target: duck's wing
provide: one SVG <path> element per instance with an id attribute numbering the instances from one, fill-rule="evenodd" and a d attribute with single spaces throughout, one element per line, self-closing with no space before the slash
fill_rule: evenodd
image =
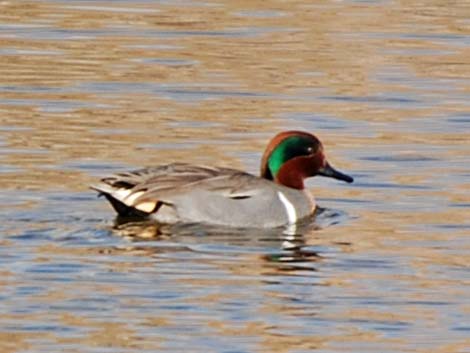
<path id="1" fill-rule="evenodd" d="M 179 163 L 164 165 L 115 174 L 111 176 L 101 179 L 101 182 L 116 188 L 135 189 L 135 191 L 141 191 L 150 187 L 158 189 L 173 188 L 177 188 L 186 184 L 218 176 L 219 175 L 232 173 L 237 171 L 232 169 L 212 167 Z"/>
<path id="2" fill-rule="evenodd" d="M 155 212 L 163 205 L 172 205 L 176 200 L 180 200 L 181 196 L 193 194 L 195 190 L 233 199 L 243 199 L 251 197 L 259 191 L 259 182 L 264 183 L 264 180 L 254 176 L 234 169 L 194 165 L 179 163 L 172 164 L 137 170 L 113 175 L 102 179 L 100 184 L 91 187 L 107 198 L 119 214 L 127 214 L 134 209 L 147 214 Z"/>

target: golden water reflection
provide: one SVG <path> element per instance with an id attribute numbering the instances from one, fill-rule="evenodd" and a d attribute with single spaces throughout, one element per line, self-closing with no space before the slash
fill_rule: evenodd
<path id="1" fill-rule="evenodd" d="M 192 351 L 329 352 L 465 352 L 470 345 L 470 303 L 468 299 L 470 177 L 469 83 L 470 71 L 468 5 L 465 1 L 445 2 L 390 1 L 362 2 L 250 1 L 170 2 L 128 1 L 41 1 L 0 1 L 0 233 L 0 352 L 12 352 L 60 349 L 82 352 L 108 349 L 121 352 Z M 260 155 L 268 139 L 282 129 L 309 129 L 322 139 L 332 164 L 356 177 L 352 186 L 315 178 L 309 185 L 319 201 L 330 213 L 288 239 L 281 229 L 264 234 L 252 231 L 212 230 L 202 227 L 159 229 L 154 225 L 115 225 L 112 210 L 86 188 L 99 177 L 117 170 L 177 161 L 226 165 L 257 173 Z"/>

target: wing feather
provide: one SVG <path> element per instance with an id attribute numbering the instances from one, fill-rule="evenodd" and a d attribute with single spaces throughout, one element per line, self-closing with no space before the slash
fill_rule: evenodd
<path id="1" fill-rule="evenodd" d="M 234 169 L 177 163 L 154 167 L 116 174 L 102 179 L 101 184 L 91 187 L 96 190 L 119 201 L 125 205 L 149 213 L 154 212 L 159 209 L 159 204 L 171 205 L 174 199 L 195 189 L 201 190 L 217 194 L 221 196 L 233 199 L 244 199 L 249 198 L 259 193 L 259 183 L 268 181 Z"/>

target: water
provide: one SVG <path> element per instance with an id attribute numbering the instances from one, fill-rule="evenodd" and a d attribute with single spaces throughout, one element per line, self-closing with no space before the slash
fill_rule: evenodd
<path id="1" fill-rule="evenodd" d="M 9 352 L 371 352 L 470 352 L 470 212 L 470 80 L 468 3 L 370 1 L 312 2 L 146 1 L 43 1 L 0 1 L 0 318 L 0 352 Z M 179 160 L 228 166 L 257 173 L 260 156 L 268 139 L 284 128 L 312 131 L 322 139 L 332 164 L 356 178 L 352 185 L 316 177 L 307 184 L 324 210 L 314 222 L 299 226 L 296 232 L 217 229 L 198 226 L 158 227 L 154 224 L 116 223 L 111 208 L 87 188 L 100 177 L 116 171 Z"/>

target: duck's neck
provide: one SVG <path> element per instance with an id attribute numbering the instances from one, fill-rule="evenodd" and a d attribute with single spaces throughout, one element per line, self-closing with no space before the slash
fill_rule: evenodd
<path id="1" fill-rule="evenodd" d="M 303 165 L 305 162 L 300 158 L 295 158 L 284 163 L 275 176 L 274 181 L 279 184 L 292 188 L 301 190 L 304 189 L 304 180 L 306 176 L 303 172 Z"/>

